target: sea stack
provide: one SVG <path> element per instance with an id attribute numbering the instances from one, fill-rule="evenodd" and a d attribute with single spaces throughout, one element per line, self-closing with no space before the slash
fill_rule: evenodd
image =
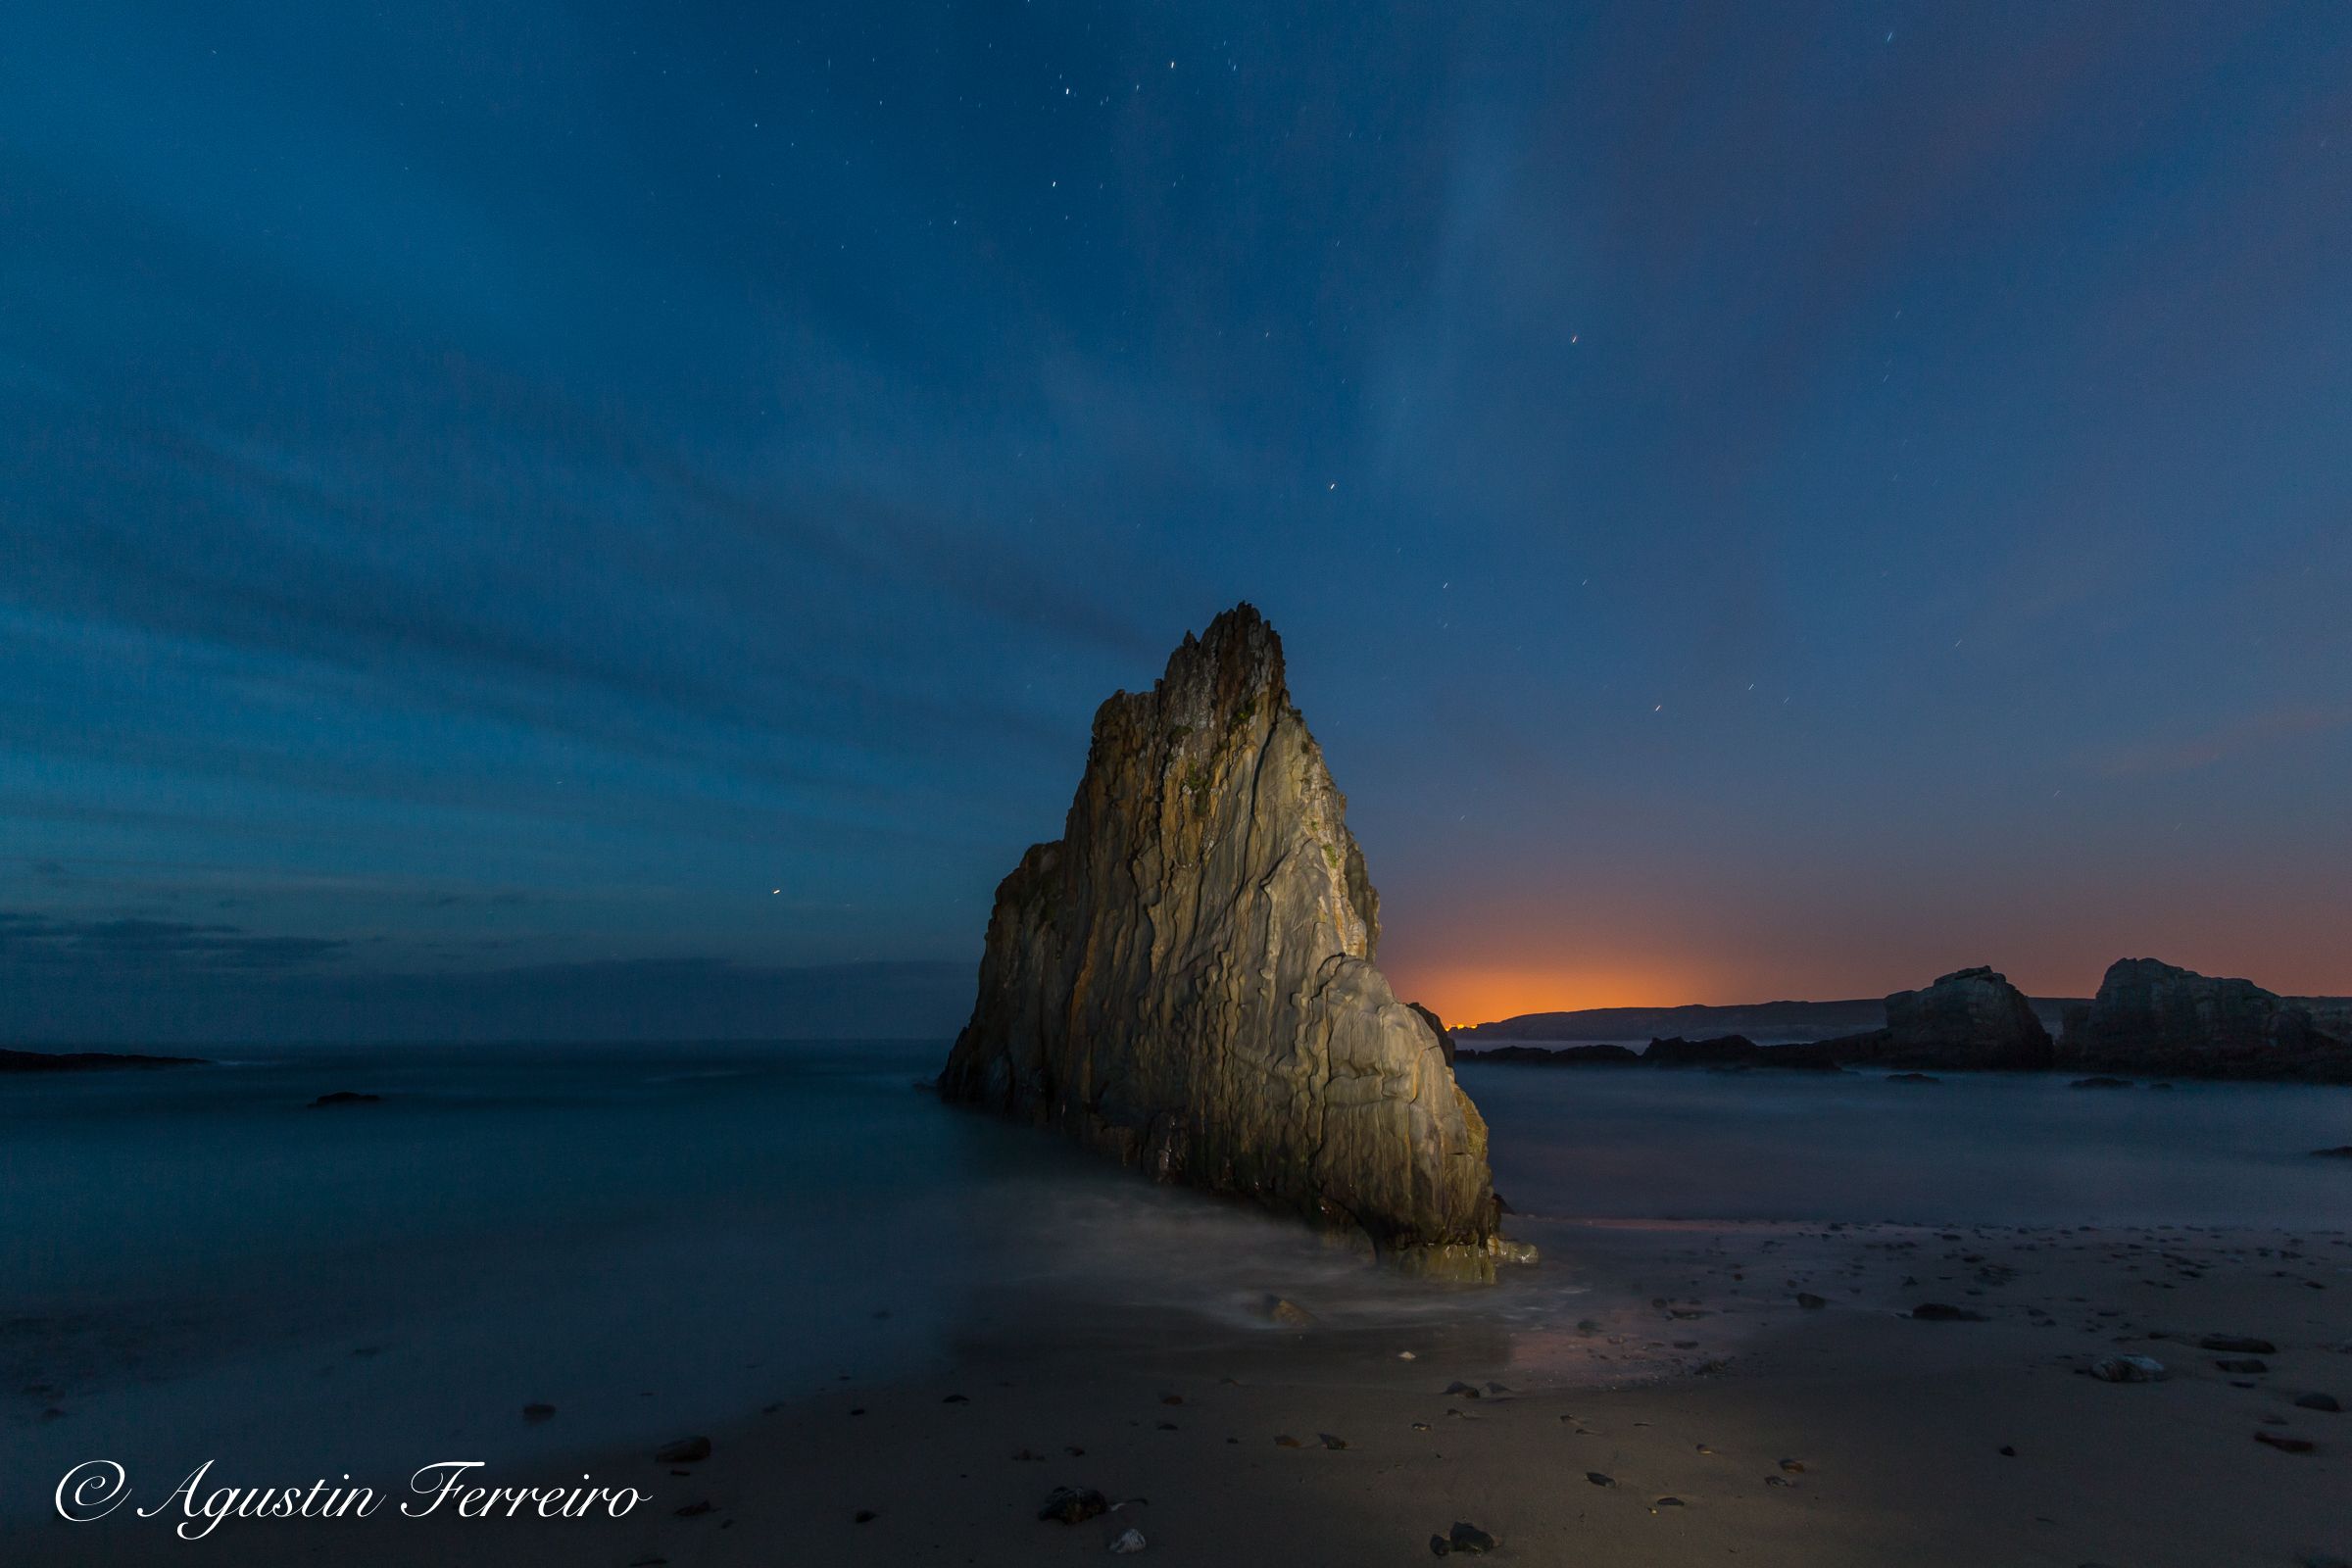
<path id="1" fill-rule="evenodd" d="M 2131 958 L 2111 964 L 2093 1001 L 2068 1010 L 2057 1054 L 2059 1065 L 2072 1070 L 2101 1069 L 2184 1076 L 2299 1078 L 2352 1083 L 2352 1043 L 2325 1032 L 2316 1021 L 2311 1000 L 2282 997 L 2243 979 L 2211 977 L 2151 958 Z"/>
<path id="2" fill-rule="evenodd" d="M 939 1079 L 943 1096 L 1049 1126 L 1158 1178 L 1247 1199 L 1347 1235 L 1413 1272 L 1484 1280 L 1512 1249 L 1498 1240 L 1483 1118 L 1454 1079 L 1439 1025 L 1396 997 L 1375 963 L 1379 904 L 1323 756 L 1288 692 L 1280 638 L 1246 603 L 1216 617 L 1198 641 L 1189 634 L 1151 692 L 1113 694 L 1097 711 L 1088 760 L 1059 840 L 1032 847 L 996 891 L 973 1013 Z"/>
<path id="3" fill-rule="evenodd" d="M 2053 1042 L 2027 998 L 1999 972 L 1981 965 L 1943 975 L 1927 988 L 1890 994 L 1886 999 L 1886 1043 L 1883 1057 L 1886 1064 L 1910 1068 L 2047 1069 L 2053 1061 Z"/>

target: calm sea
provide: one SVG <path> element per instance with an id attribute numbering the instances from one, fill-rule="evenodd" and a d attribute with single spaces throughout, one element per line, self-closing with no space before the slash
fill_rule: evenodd
<path id="1" fill-rule="evenodd" d="M 2352 1091 L 2265 1085 L 2073 1092 L 2058 1078 L 1986 1077 L 1899 1086 L 1875 1075 L 1727 1075 L 1464 1066 L 1463 1079 L 1492 1124 L 1497 1183 L 1552 1255 L 1500 1292 L 1444 1293 L 1369 1275 L 1245 1211 L 1152 1188 L 1027 1130 L 943 1106 L 914 1086 L 944 1058 L 944 1044 L 796 1044 L 220 1051 L 220 1065 L 169 1071 L 0 1077 L 0 1514 L 40 1508 L 65 1466 L 99 1453 L 150 1469 L 209 1455 L 257 1484 L 273 1467 L 302 1478 L 457 1451 L 488 1459 L 673 1436 L 780 1399 L 947 1362 L 1009 1329 L 1112 1336 L 1141 1309 L 1207 1335 L 1251 1332 L 1267 1291 L 1293 1295 L 1359 1322 L 1415 1323 L 1447 1312 L 1537 1324 L 1574 1316 L 1589 1283 L 1546 1224 L 1591 1217 L 2342 1227 L 2352 1220 L 2352 1167 L 2307 1152 L 2352 1141 Z M 308 1109 L 315 1096 L 345 1089 L 383 1095 L 378 1104 Z"/>

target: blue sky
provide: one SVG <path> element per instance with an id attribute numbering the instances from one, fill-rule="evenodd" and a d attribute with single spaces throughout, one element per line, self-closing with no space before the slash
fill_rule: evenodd
<path id="1" fill-rule="evenodd" d="M 996 878 L 1060 822 L 1101 697 L 1148 682 L 1184 632 L 1244 598 L 1273 618 L 1380 885 L 1399 987 L 1473 1017 L 1548 1004 L 1872 994 L 1990 961 L 2040 993 L 2086 993 L 2109 958 L 2145 953 L 2296 991 L 2352 991 L 2352 13 L 2339 6 L 1298 7 L 1158 5 L 128 7 L 33 3 L 10 12 L 0 88 L 0 1033 L 42 1036 L 363 1031 L 389 994 L 412 998 L 416 1032 L 512 1032 L 574 977 L 657 1032 L 743 1032 L 770 984 L 780 1016 L 837 964 L 927 965 L 923 1009 L 830 1006 L 827 1028 L 954 1026 Z"/>

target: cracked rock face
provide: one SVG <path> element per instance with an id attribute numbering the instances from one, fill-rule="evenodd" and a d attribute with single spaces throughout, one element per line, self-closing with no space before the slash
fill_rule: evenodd
<path id="1" fill-rule="evenodd" d="M 939 1081 L 943 1096 L 1047 1125 L 1161 1179 L 1247 1198 L 1357 1237 L 1408 1266 L 1454 1277 L 1489 1277 L 1499 1253 L 1483 1119 L 1453 1079 L 1440 1027 L 1396 998 L 1374 962 L 1379 906 L 1338 790 L 1286 684 L 1280 638 L 1247 604 L 1219 615 L 1198 641 L 1188 635 L 1150 693 L 1116 693 L 1098 710 L 1088 761 L 1059 841 L 1034 846 L 997 891 L 973 1011 Z"/>

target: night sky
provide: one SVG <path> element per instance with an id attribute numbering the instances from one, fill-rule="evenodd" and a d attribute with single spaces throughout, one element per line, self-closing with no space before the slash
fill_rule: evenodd
<path id="1" fill-rule="evenodd" d="M 2087 994 L 2110 959 L 2143 954 L 2301 993 L 2352 989 L 2352 7 L 2235 5 L 1625 6 L 956 5 L 218 5 L 142 9 L 28 0 L 0 21 L 0 1024 L 14 1038 L 938 1032 L 960 1021 L 993 887 L 1029 842 L 1057 835 L 1100 699 L 1150 682 L 1181 635 L 1245 598 L 1273 619 L 1384 898 L 1384 962 L 1400 990 L 1466 1021 L 1543 1006 L 1873 995 L 1987 961 L 2038 994 Z"/>

